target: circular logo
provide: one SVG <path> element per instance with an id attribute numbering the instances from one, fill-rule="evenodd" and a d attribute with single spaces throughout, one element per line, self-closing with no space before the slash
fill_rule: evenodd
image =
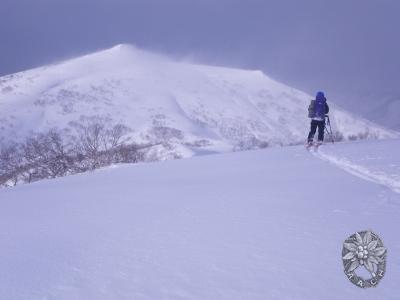
<path id="1" fill-rule="evenodd" d="M 358 287 L 363 288 L 376 287 L 385 274 L 386 266 L 386 259 L 387 251 L 378 235 L 369 230 L 357 232 L 346 239 L 343 244 L 342 257 L 344 267 L 344 271 L 350 281 Z M 365 268 L 370 273 L 371 277 L 366 279 L 360 276 L 358 276 L 356 272 L 358 268 Z"/>

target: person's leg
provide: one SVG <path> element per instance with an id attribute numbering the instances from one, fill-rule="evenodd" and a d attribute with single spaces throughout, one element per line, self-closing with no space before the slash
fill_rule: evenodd
<path id="1" fill-rule="evenodd" d="M 324 138 L 325 122 L 326 121 L 318 121 L 318 140 L 319 142 L 323 142 Z"/>
<path id="2" fill-rule="evenodd" d="M 316 120 L 312 120 L 311 123 L 310 130 L 307 141 L 309 142 L 309 143 L 313 141 L 315 133 L 316 133 L 317 126 L 317 122 Z"/>

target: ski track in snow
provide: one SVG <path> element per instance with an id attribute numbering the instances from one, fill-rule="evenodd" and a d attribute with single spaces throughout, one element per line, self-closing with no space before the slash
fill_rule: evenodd
<path id="1" fill-rule="evenodd" d="M 344 157 L 338 157 L 330 155 L 320 149 L 317 151 L 310 151 L 313 155 L 342 169 L 351 174 L 358 177 L 387 187 L 395 192 L 400 194 L 400 180 L 395 178 L 387 173 L 381 171 L 377 172 L 371 170 L 364 166 L 356 164 L 348 159 Z"/>

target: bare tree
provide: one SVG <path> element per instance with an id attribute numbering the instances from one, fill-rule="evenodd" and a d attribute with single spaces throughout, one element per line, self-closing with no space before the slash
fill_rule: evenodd
<path id="1" fill-rule="evenodd" d="M 35 134 L 27 138 L 25 142 L 0 148 L 0 186 L 8 186 L 23 182 L 29 183 L 40 179 L 53 178 L 87 171 L 116 163 L 134 163 L 144 160 L 145 154 L 154 144 L 139 145 L 131 142 L 127 135 L 131 129 L 121 124 L 110 126 L 102 123 L 96 118 L 85 122 L 74 124 L 75 132 L 67 135 L 53 128 L 45 133 Z"/>
<path id="2" fill-rule="evenodd" d="M 101 121 L 101 119 L 92 119 L 83 123 L 73 124 L 77 132 L 77 137 L 75 145 L 75 150 L 78 154 L 78 159 L 80 162 L 80 168 L 92 170 L 109 164 L 115 161 L 115 156 L 119 148 L 123 147 L 130 140 L 124 137 L 130 130 L 125 125 L 117 124 L 108 129 Z"/>
<path id="3" fill-rule="evenodd" d="M 8 146 L 0 148 L 0 186 L 16 185 L 19 180 L 19 173 L 22 168 L 22 155 L 20 150 L 20 146 L 17 144 L 12 144 Z"/>

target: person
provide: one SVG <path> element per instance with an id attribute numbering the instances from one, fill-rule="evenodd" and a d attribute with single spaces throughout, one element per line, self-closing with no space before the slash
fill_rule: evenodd
<path id="1" fill-rule="evenodd" d="M 314 136 L 318 127 L 318 140 L 317 145 L 321 145 L 324 139 L 325 123 L 325 117 L 329 112 L 329 107 L 323 91 L 317 92 L 315 100 L 312 100 L 308 108 L 309 112 L 309 117 L 311 120 L 310 131 L 307 140 L 309 146 L 313 144 Z"/>

